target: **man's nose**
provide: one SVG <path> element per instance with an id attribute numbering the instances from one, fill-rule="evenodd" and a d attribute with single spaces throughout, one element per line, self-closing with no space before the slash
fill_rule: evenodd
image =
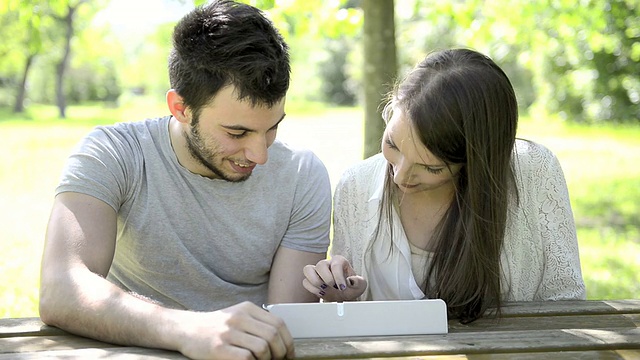
<path id="1" fill-rule="evenodd" d="M 267 139 L 262 137 L 257 137 L 251 141 L 245 149 L 245 157 L 250 161 L 257 164 L 261 165 L 265 164 L 268 158 L 268 152 Z"/>

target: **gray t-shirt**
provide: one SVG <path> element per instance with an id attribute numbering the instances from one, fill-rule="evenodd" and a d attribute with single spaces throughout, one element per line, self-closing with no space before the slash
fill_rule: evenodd
<path id="1" fill-rule="evenodd" d="M 322 162 L 310 151 L 294 149 L 276 140 L 268 150 L 267 164 L 257 166 L 248 180 L 238 183 L 206 178 L 192 173 L 180 165 L 170 143 L 168 128 L 170 117 L 98 127 L 87 136 L 69 158 L 56 193 L 75 192 L 90 195 L 107 203 L 117 211 L 117 239 L 115 255 L 108 276 L 109 280 L 124 289 L 157 301 L 169 307 L 206 311 L 216 310 L 247 300 L 260 305 L 266 302 L 270 268 L 276 251 L 280 245 L 297 250 L 320 253 L 328 251 L 331 208 L 331 191 L 328 174 Z"/>

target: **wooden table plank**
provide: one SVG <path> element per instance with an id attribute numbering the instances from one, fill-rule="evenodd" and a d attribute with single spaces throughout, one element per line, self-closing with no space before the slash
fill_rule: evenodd
<path id="1" fill-rule="evenodd" d="M 640 359 L 640 350 L 622 350 L 620 351 L 572 351 L 550 352 L 516 353 L 486 354 L 479 354 L 465 355 L 461 354 L 453 355 L 445 355 L 398 357 L 372 358 L 369 360 L 511 360 L 515 359 L 520 360 L 635 360 Z"/>
<path id="2" fill-rule="evenodd" d="M 482 318 L 470 324 L 461 324 L 456 320 L 449 321 L 449 332 L 461 332 L 478 331 L 482 329 L 500 330 L 517 329 L 551 329 L 574 328 L 599 328 L 622 327 L 640 327 L 640 313 L 630 313 L 632 314 L 598 315 L 546 316 L 517 317 L 513 316 L 501 318 Z M 24 318 L 20 319 L 0 319 L 0 338 L 20 336 L 55 336 L 68 334 L 66 332 L 57 328 L 44 325 L 39 318 Z"/>
<path id="3" fill-rule="evenodd" d="M 631 349 L 640 349 L 640 328 L 626 329 L 613 328 L 596 330 L 586 329 L 559 330 L 521 331 L 509 331 L 454 333 L 440 335 L 364 338 L 300 339 L 296 341 L 296 355 L 300 358 L 316 358 L 320 359 L 339 358 L 360 358 L 402 356 L 443 355 L 522 352 L 585 351 Z"/>
<path id="4" fill-rule="evenodd" d="M 518 353 L 488 354 L 476 354 L 467 356 L 463 356 L 458 359 L 479 360 L 511 360 L 515 359 L 520 360 L 635 360 L 640 359 L 640 350 L 625 350 L 621 351 L 572 351 L 550 352 Z M 420 357 L 416 359 L 432 360 L 439 359 L 439 357 Z M 384 360 L 390 360 L 388 357 Z"/>
<path id="5" fill-rule="evenodd" d="M 504 360 L 513 358 L 524 359 L 640 359 L 640 300 L 615 300 L 611 301 L 571 301 L 511 303 L 506 305 L 500 319 L 484 318 L 470 324 L 463 325 L 456 321 L 449 321 L 449 334 L 441 335 L 306 339 L 295 340 L 297 357 L 301 359 L 313 359 L 382 358 L 388 360 L 392 357 L 405 360 L 414 359 L 471 359 L 480 360 L 489 359 Z M 0 319 L 0 360 L 53 358 L 60 359 L 108 358 L 123 359 L 185 359 L 179 353 L 155 349 L 118 346 L 72 335 L 56 328 L 44 325 L 39 318 Z"/>
<path id="6" fill-rule="evenodd" d="M 0 338 L 0 353 L 37 352 L 51 350 L 67 350 L 87 348 L 103 348 L 118 347 L 118 345 L 111 344 L 87 338 L 71 335 L 64 335 L 62 336 L 23 336 L 7 338 Z"/>
<path id="7" fill-rule="evenodd" d="M 175 352 L 161 350 L 136 347 L 120 347 L 116 348 L 110 348 L 98 349 L 90 348 L 71 350 L 64 350 L 23 353 L 0 354 L 0 360 L 39 360 L 44 358 L 68 360 L 103 359 L 128 360 L 176 359 L 183 360 L 188 359 L 179 353 Z"/>
<path id="8" fill-rule="evenodd" d="M 513 316 L 524 316 L 529 315 L 533 316 L 548 315 L 600 314 L 614 314 L 619 313 L 636 314 L 640 313 L 640 299 L 630 299 L 628 300 L 611 300 L 593 301 L 575 300 L 553 301 L 527 302 L 506 303 L 502 310 L 502 316 L 506 317 Z"/>
<path id="9" fill-rule="evenodd" d="M 566 329 L 587 328 L 593 329 L 608 328 L 635 328 L 640 327 L 640 314 L 606 314 L 602 315 L 584 315 L 562 316 L 542 316 L 538 317 L 528 316 L 521 317 L 489 318 L 483 318 L 469 324 L 462 324 L 457 321 L 449 321 L 449 332 L 473 332 L 490 330 L 495 331 L 520 330 Z"/>
<path id="10" fill-rule="evenodd" d="M 619 351 L 592 351 L 584 352 L 576 351 L 521 353 L 483 354 L 461 355 L 443 355 L 375 358 L 369 360 L 509 360 L 513 359 L 524 360 L 636 360 L 640 358 L 640 350 L 621 350 Z M 0 360 L 39 360 L 45 358 L 53 358 L 63 360 L 77 360 L 105 358 L 119 360 L 150 360 L 159 359 L 182 360 L 188 359 L 178 353 L 152 349 L 138 348 L 116 348 L 112 349 L 87 349 L 60 351 L 49 351 L 37 353 L 5 354 L 0 354 Z"/>
<path id="11" fill-rule="evenodd" d="M 0 338 L 19 336 L 35 336 L 64 335 L 66 332 L 57 328 L 45 325 L 39 318 L 33 317 L 35 318 L 20 318 L 14 319 L 8 318 L 0 319 Z"/>
<path id="12" fill-rule="evenodd" d="M 445 335 L 386 337 L 311 339 L 296 339 L 296 352 L 299 358 L 369 358 L 373 356 L 398 356 L 443 355 L 520 352 L 543 351 L 599 350 L 608 349 L 640 349 L 640 329 L 615 329 L 587 330 L 583 329 L 524 331 L 498 331 L 475 333 L 452 333 Z M 44 354 L 50 352 L 66 356 L 75 356 L 75 350 L 65 353 L 58 350 L 88 349 L 92 351 L 113 352 L 119 353 L 127 351 L 122 347 L 75 336 L 43 336 L 7 338 L 0 339 L 0 352 L 4 355 L 15 355 L 19 353 Z"/>
<path id="13" fill-rule="evenodd" d="M 461 324 L 455 320 L 449 321 L 449 332 L 463 332 L 480 331 L 484 329 L 493 330 L 519 330 L 532 329 L 536 330 L 547 329 L 584 328 L 589 328 L 640 327 L 640 314 L 632 314 L 628 315 L 621 314 L 617 315 L 589 315 L 526 317 L 507 317 L 499 319 L 487 318 L 480 319 L 470 324 Z M 25 319 L 0 319 L 0 338 L 23 336 L 60 336 L 68 333 L 57 328 L 44 325 L 38 318 L 29 318 Z"/>

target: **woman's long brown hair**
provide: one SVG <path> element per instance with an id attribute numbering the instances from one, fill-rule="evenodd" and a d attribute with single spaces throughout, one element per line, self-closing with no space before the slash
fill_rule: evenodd
<path id="1" fill-rule="evenodd" d="M 402 111 L 411 122 L 422 143 L 436 156 L 447 164 L 460 164 L 462 167 L 457 178 L 455 195 L 446 213 L 436 228 L 433 259 L 428 266 L 426 280 L 422 287 L 427 297 L 443 299 L 447 304 L 450 317 L 468 323 L 483 315 L 488 307 L 495 307 L 499 313 L 502 297 L 500 258 L 503 245 L 509 200 L 518 198 L 511 158 L 515 140 L 518 119 L 517 102 L 513 88 L 506 74 L 488 57 L 469 49 L 450 49 L 431 54 L 415 67 L 390 95 L 385 118 L 393 111 Z M 387 174 L 385 185 L 385 196 L 381 205 L 380 217 L 386 216 L 391 225 L 392 194 L 395 188 L 391 175 Z"/>

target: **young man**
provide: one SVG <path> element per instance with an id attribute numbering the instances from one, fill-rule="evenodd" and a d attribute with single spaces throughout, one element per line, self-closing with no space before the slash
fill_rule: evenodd
<path id="1" fill-rule="evenodd" d="M 329 240 L 331 193 L 328 175 L 322 163 L 311 152 L 293 149 L 274 139 L 282 118 L 290 71 L 288 48 L 279 33 L 258 9 L 229 1 L 218 1 L 189 13 L 179 22 L 174 31 L 174 47 L 169 60 L 171 88 L 166 97 L 172 116 L 97 128 L 84 139 L 65 167 L 51 213 L 42 263 L 40 298 L 40 316 L 44 322 L 77 334 L 109 342 L 176 350 L 192 358 L 280 358 L 293 356 L 293 341 L 283 321 L 257 306 L 266 303 L 318 301 L 302 287 L 303 267 L 325 258 Z"/>

